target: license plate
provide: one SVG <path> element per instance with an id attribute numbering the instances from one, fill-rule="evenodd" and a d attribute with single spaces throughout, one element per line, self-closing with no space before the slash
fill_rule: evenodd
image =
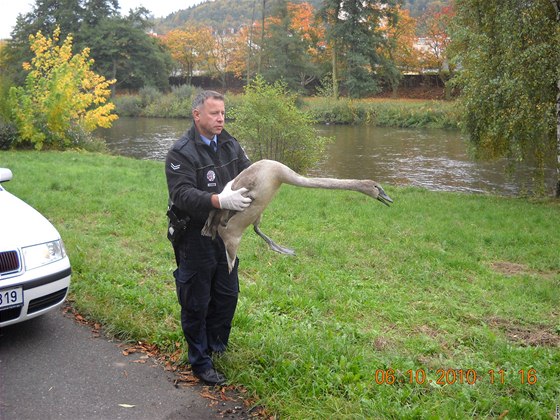
<path id="1" fill-rule="evenodd" d="M 0 289 L 0 310 L 2 310 L 18 306 L 22 306 L 24 301 L 23 298 L 23 291 L 22 287 L 14 287 L 12 288 Z"/>

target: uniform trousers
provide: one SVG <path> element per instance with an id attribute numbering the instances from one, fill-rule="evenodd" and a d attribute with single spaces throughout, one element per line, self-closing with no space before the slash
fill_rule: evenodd
<path id="1" fill-rule="evenodd" d="M 219 236 L 215 239 L 201 235 L 200 229 L 188 229 L 181 243 L 176 250 L 179 254 L 179 265 L 174 274 L 178 299 L 181 306 L 181 324 L 188 346 L 188 358 L 194 373 L 202 373 L 213 367 L 211 354 L 223 352 L 227 347 L 233 318 L 237 304 L 239 291 L 238 270 L 238 258 L 233 269 L 229 274 L 224 243 Z"/>

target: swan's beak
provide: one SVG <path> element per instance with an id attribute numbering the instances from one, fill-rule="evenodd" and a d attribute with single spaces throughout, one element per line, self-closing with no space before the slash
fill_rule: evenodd
<path id="1" fill-rule="evenodd" d="M 379 196 L 378 194 L 377 200 L 388 206 L 390 206 L 390 203 L 393 203 L 393 201 L 385 192 L 381 187 L 378 187 L 379 191 Z"/>

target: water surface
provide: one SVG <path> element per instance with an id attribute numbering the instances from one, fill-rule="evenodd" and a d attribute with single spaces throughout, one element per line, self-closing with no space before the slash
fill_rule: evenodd
<path id="1" fill-rule="evenodd" d="M 373 179 L 383 184 L 405 186 L 409 185 L 421 187 L 431 190 L 489 193 L 509 195 L 531 189 L 532 181 L 529 168 L 521 166 L 509 176 L 505 175 L 505 161 L 479 162 L 469 156 L 465 139 L 456 131 L 431 129 L 401 129 L 364 126 L 331 126 L 317 126 L 321 134 L 334 137 L 335 141 L 328 146 L 325 158 L 318 166 L 310 171 L 308 175 L 341 178 Z M 169 148 L 193 124 L 189 119 L 148 118 L 121 118 L 114 123 L 113 128 L 98 130 L 98 134 L 106 140 L 109 148 L 113 153 L 142 159 L 164 160 Z M 547 191 L 553 192 L 554 169 L 552 162 L 547 173 Z"/>

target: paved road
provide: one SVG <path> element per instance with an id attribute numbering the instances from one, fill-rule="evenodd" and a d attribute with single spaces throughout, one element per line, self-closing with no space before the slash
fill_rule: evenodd
<path id="1" fill-rule="evenodd" d="M 116 420 L 188 419 L 241 418 L 247 414 L 238 409 L 243 404 L 231 401 L 223 402 L 201 397 L 201 393 L 209 390 L 199 385 L 184 387 L 176 387 L 174 374 L 166 371 L 155 361 L 137 353 L 125 356 L 118 342 L 111 341 L 93 331 L 91 327 L 77 323 L 70 315 L 63 314 L 62 310 L 56 310 L 27 322 L 0 329 L 0 419 L 5 420 L 51 419 Z"/>

